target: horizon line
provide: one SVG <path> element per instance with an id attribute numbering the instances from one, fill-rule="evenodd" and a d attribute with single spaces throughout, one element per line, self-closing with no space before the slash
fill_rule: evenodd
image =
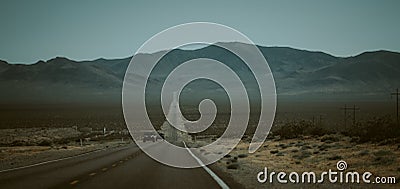
<path id="1" fill-rule="evenodd" d="M 121 57 L 99 57 L 95 58 L 79 59 L 72 58 L 65 55 L 56 55 L 46 60 L 44 59 L 40 59 L 34 62 L 11 62 L 5 59 L 1 58 L 0 57 L 0 61 L 2 61 L 10 65 L 32 65 L 36 64 L 40 62 L 47 62 L 54 59 L 59 58 L 63 58 L 77 62 L 94 61 L 102 59 L 107 60 L 120 60 L 130 58 L 134 55 L 125 56 Z M 396 53 L 400 53 L 400 51 L 391 50 L 387 49 L 377 49 L 365 50 L 353 55 L 343 55 L 343 56 L 331 54 L 321 50 L 309 49 L 295 47 L 287 46 L 272 46 L 256 45 L 257 47 L 268 48 L 287 48 L 296 50 L 303 51 L 318 53 L 322 53 L 338 58 L 349 58 L 358 56 L 365 53 L 379 52 L 382 51 Z M 178 48 L 172 50 L 193 51 L 203 49 L 215 44 L 211 44 L 200 48 L 192 49 L 186 49 Z M 159 50 L 159 51 L 148 53 L 139 53 L 142 54 L 153 54 L 164 51 L 166 50 Z M 241 43 L 239 42 L 217 42 L 220 43 Z"/>

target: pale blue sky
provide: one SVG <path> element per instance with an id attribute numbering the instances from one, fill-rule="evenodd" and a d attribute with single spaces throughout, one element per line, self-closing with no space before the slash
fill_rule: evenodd
<path id="1" fill-rule="evenodd" d="M 365 0 L 334 0 L 330 1 L 318 0 L 296 1 L 217 1 L 213 0 L 181 1 L 104 1 L 97 0 L 87 1 L 74 0 L 70 1 L 51 0 L 47 1 L 35 0 L 36 1 L 4 0 L 0 2 L 0 59 L 15 63 L 33 63 L 39 60 L 46 60 L 58 56 L 63 56 L 77 60 L 87 60 L 101 58 L 119 58 L 131 56 L 141 44 L 153 35 L 169 27 L 179 24 L 196 21 L 206 21 L 220 23 L 234 28 L 242 32 L 257 44 L 268 46 L 286 46 L 303 49 L 323 51 L 338 56 L 344 56 L 355 55 L 361 52 L 382 49 L 394 51 L 400 51 L 400 10 L 400 1 L 392 0 L 371 1 Z"/>

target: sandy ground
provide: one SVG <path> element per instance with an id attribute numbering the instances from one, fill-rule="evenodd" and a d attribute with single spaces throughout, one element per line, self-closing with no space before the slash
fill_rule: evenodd
<path id="1" fill-rule="evenodd" d="M 130 141 L 123 142 L 120 140 L 111 141 L 107 140 L 103 141 L 89 141 L 83 140 L 83 145 L 76 141 L 82 133 L 72 128 L 20 128 L 16 129 L 0 129 L 0 170 L 3 170 L 18 167 L 29 165 L 42 162 L 76 155 L 101 149 L 114 147 L 125 144 Z"/>
<path id="2" fill-rule="evenodd" d="M 331 135 L 316 138 L 308 137 L 304 137 L 300 139 L 274 140 L 266 141 L 262 147 L 252 154 L 248 153 L 249 142 L 242 142 L 228 155 L 216 163 L 220 169 L 228 173 L 238 182 L 249 188 L 350 188 L 400 188 L 399 184 L 344 184 L 330 184 L 329 181 L 321 184 L 281 184 L 276 182 L 276 176 L 274 183 L 259 183 L 257 180 L 257 174 L 267 166 L 269 172 L 273 171 L 277 172 L 282 171 L 289 173 L 294 170 L 300 174 L 305 171 L 312 171 L 319 174 L 330 169 L 337 172 L 337 161 L 344 160 L 347 164 L 345 171 L 356 171 L 361 174 L 367 171 L 371 172 L 375 176 L 385 177 L 392 176 L 396 177 L 396 183 L 400 182 L 400 162 L 399 158 L 400 152 L 398 144 L 393 144 L 381 145 L 369 143 L 361 144 L 352 143 L 350 138 L 339 135 Z"/>
<path id="3" fill-rule="evenodd" d="M 0 146 L 31 146 L 43 144 L 40 146 L 47 146 L 51 143 L 64 142 L 63 139 L 68 141 L 75 137 L 77 137 L 82 133 L 72 128 L 18 128 L 16 129 L 0 129 Z"/>
<path id="4" fill-rule="evenodd" d="M 48 146 L 26 146 L 4 147 L 0 147 L 0 170 L 3 170 L 18 167 L 29 165 L 46 161 L 68 157 L 84 153 L 98 150 L 102 149 L 111 148 L 128 144 L 131 141 L 126 141 L 122 142 L 121 140 L 116 140 L 114 141 L 90 142 L 86 142 L 82 147 L 78 144 L 74 145 Z"/>
<path id="5" fill-rule="evenodd" d="M 2 170 L 29 165 L 42 162 L 76 155 L 97 150 L 119 146 L 131 141 L 126 140 L 122 143 L 121 139 L 115 140 L 100 138 L 93 138 L 98 135 L 89 132 L 83 133 L 72 127 L 67 127 L 63 128 L 27 128 L 5 129 L 0 129 L 0 170 Z M 88 134 L 92 134 L 91 138 L 87 138 Z M 104 136 L 101 133 L 100 136 Z M 128 139 L 128 136 L 124 139 Z"/>

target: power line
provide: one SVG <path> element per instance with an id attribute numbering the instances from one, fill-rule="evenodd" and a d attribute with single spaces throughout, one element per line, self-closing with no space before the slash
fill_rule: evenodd
<path id="1" fill-rule="evenodd" d="M 344 127 L 347 128 L 347 123 L 346 125 L 347 121 L 347 111 L 348 109 L 346 104 L 345 103 L 344 108 L 339 108 L 343 110 L 344 110 Z"/>
<path id="2" fill-rule="evenodd" d="M 319 115 L 318 122 L 319 125 L 322 125 L 323 117 L 322 115 Z M 314 125 L 316 125 L 315 117 L 313 114 L 312 119 L 312 125 L 316 126 Z"/>
<path id="3" fill-rule="evenodd" d="M 352 106 L 354 107 L 347 107 L 346 103 L 343 108 L 339 108 L 343 110 L 344 110 L 344 125 L 346 129 L 347 125 L 347 110 L 352 110 L 353 112 L 353 125 L 355 125 L 356 121 L 356 111 L 361 109 L 359 108 L 354 105 Z"/>
<path id="4" fill-rule="evenodd" d="M 319 123 L 320 127 L 322 124 L 323 116 L 321 115 L 319 115 Z"/>

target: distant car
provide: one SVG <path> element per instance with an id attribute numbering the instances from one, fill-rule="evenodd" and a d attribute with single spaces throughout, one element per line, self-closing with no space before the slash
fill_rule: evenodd
<path id="1" fill-rule="evenodd" d="M 143 142 L 149 141 L 156 142 L 157 138 L 157 137 L 156 133 L 152 132 L 145 132 L 143 138 Z"/>

